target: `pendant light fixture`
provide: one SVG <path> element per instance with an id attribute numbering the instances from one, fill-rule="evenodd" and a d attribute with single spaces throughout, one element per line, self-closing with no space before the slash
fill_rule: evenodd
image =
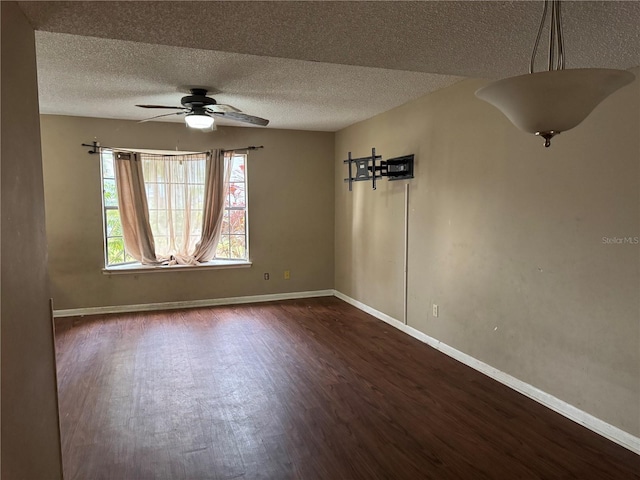
<path id="1" fill-rule="evenodd" d="M 551 138 L 580 124 L 602 100 L 634 79 L 634 75 L 623 70 L 586 68 L 582 69 L 565 69 L 565 59 L 560 0 L 545 0 L 542 17 L 532 53 L 529 74 L 499 80 L 477 91 L 475 96 L 497 107 L 517 127 L 526 132 L 543 137 L 545 147 L 549 147 Z M 534 73 L 534 65 L 541 36 L 550 11 L 550 31 L 548 61 L 548 71 Z"/>

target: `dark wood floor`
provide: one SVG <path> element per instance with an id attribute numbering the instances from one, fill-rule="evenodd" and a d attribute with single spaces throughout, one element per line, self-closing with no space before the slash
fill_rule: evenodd
<path id="1" fill-rule="evenodd" d="M 223 479 L 584 479 L 640 479 L 640 457 L 595 434 L 333 297 L 252 305 L 95 317 L 58 329 L 57 338 L 61 422 L 65 476 L 66 480 Z"/>

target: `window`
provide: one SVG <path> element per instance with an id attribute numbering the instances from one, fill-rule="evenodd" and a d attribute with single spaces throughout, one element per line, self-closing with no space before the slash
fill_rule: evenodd
<path id="1" fill-rule="evenodd" d="M 216 258 L 223 259 L 247 259 L 247 226 L 246 191 L 246 182 L 245 165 L 246 155 L 234 155 L 233 160 L 228 193 L 225 200 L 225 210 L 223 220 L 222 231 L 218 245 L 216 254 Z"/>
<path id="2" fill-rule="evenodd" d="M 206 155 L 193 159 L 191 168 L 169 175 L 163 162 L 155 160 L 152 155 L 140 154 L 141 159 L 151 227 L 158 253 L 170 247 L 170 238 L 169 231 L 175 226 L 190 220 L 189 238 L 188 243 L 192 246 L 199 242 L 205 189 Z M 224 214 L 221 233 L 214 260 L 239 261 L 248 261 L 248 251 L 246 176 L 246 154 L 233 154 L 230 167 L 228 192 L 225 196 Z M 125 249 L 119 210 L 115 177 L 114 152 L 109 150 L 102 150 L 101 155 L 102 169 L 105 263 L 107 267 L 137 265 L 136 261 Z M 191 210 L 188 220 L 184 214 L 189 211 L 183 203 L 187 197 Z M 167 208 L 168 203 L 173 205 L 170 213 Z M 165 152 L 169 155 L 176 152 Z"/>
<path id="3" fill-rule="evenodd" d="M 193 250 L 200 239 L 202 224 L 202 212 L 204 205 L 205 179 L 207 158 L 205 154 L 185 156 L 164 156 L 139 153 L 144 180 L 149 216 L 149 221 L 153 235 L 156 253 L 162 257 L 182 251 Z"/>
<path id="4" fill-rule="evenodd" d="M 134 263 L 135 259 L 128 254 L 125 249 L 121 223 L 118 207 L 117 191 L 115 179 L 115 175 L 114 156 L 112 151 L 108 150 L 102 150 L 101 155 L 102 168 L 103 200 L 103 216 L 104 222 L 103 226 L 105 239 L 105 266 L 120 265 L 130 263 Z"/>

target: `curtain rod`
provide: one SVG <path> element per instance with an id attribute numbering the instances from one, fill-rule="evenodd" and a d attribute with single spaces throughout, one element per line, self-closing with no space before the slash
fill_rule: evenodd
<path id="1" fill-rule="evenodd" d="M 92 150 L 89 150 L 88 153 L 90 154 L 94 154 L 99 153 L 98 149 L 101 147 L 99 143 L 100 142 L 95 141 L 91 144 L 82 143 L 81 146 L 90 147 L 92 147 Z"/>
<path id="2" fill-rule="evenodd" d="M 89 154 L 95 154 L 99 153 L 99 148 L 103 148 L 115 150 L 123 150 L 121 149 L 101 146 L 99 142 L 95 141 L 90 144 L 82 143 L 81 146 L 90 147 L 93 149 L 88 151 Z M 247 150 L 255 150 L 264 148 L 264 146 L 249 146 L 240 148 L 228 149 L 222 149 L 221 152 L 231 152 Z M 206 152 L 198 152 L 201 153 L 208 153 Z"/>
<path id="3" fill-rule="evenodd" d="M 90 144 L 83 143 L 80 145 L 93 148 L 86 153 L 93 154 L 100 153 L 99 149 L 116 150 L 114 151 L 129 153 L 148 153 L 154 151 L 150 149 L 141 149 L 137 150 L 127 149 L 120 147 L 112 147 L 101 145 L 99 142 L 95 141 Z M 206 154 L 211 153 L 206 151 L 202 152 L 189 152 L 175 153 L 171 151 L 164 151 L 168 152 L 162 156 L 166 156 L 174 156 L 189 155 Z M 156 154 L 157 155 L 161 155 L 163 154 Z"/>
<path id="4" fill-rule="evenodd" d="M 240 148 L 230 149 L 224 149 L 220 151 L 224 152 L 230 152 L 246 150 L 255 150 L 264 148 L 264 146 L 260 145 L 262 146 L 249 146 Z"/>

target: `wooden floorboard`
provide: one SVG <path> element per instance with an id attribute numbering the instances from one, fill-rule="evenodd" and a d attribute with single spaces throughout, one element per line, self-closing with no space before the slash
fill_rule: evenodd
<path id="1" fill-rule="evenodd" d="M 89 317 L 78 321 L 64 319 L 56 334 L 63 457 L 66 480 L 227 479 L 595 479 L 640 479 L 640 457 L 337 299 L 332 297 L 248 305 Z"/>

